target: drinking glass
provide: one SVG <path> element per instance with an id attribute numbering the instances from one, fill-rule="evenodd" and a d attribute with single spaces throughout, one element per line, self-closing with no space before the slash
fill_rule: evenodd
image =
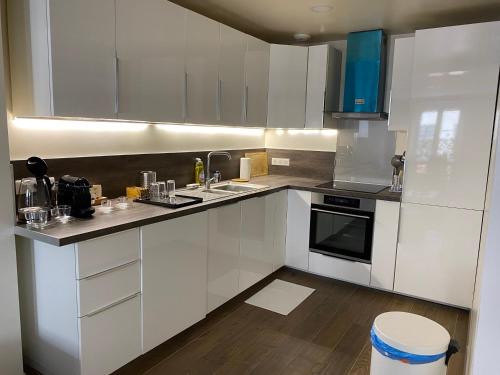
<path id="1" fill-rule="evenodd" d="M 159 188 L 159 198 L 161 199 L 165 199 L 167 196 L 167 191 L 166 182 L 164 181 L 159 181 L 158 183 L 157 181 Z"/>
<path id="2" fill-rule="evenodd" d="M 160 198 L 159 189 L 159 183 L 157 182 L 153 182 L 155 183 L 151 183 L 149 187 L 150 199 L 153 200 L 157 200 Z"/>
<path id="3" fill-rule="evenodd" d="M 70 215 L 71 213 L 71 206 L 67 205 L 61 205 L 54 207 L 51 211 L 52 218 L 62 223 L 66 223 L 70 221 L 71 217 Z"/>
<path id="4" fill-rule="evenodd" d="M 47 225 L 48 220 L 48 216 L 49 210 L 44 208 L 37 208 L 39 209 L 35 209 L 27 211 L 26 215 L 27 221 L 28 224 L 36 228 L 42 228 Z"/>
<path id="5" fill-rule="evenodd" d="M 167 190 L 169 199 L 171 199 L 175 198 L 175 180 L 168 180 L 167 183 Z"/>

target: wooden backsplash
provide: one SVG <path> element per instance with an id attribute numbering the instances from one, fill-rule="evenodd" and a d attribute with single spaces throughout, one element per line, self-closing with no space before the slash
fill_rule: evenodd
<path id="1" fill-rule="evenodd" d="M 50 159 L 46 159 L 48 166 L 48 174 L 57 178 L 65 174 L 87 178 L 91 183 L 103 185 L 103 196 L 114 197 L 125 195 L 125 186 L 135 186 L 138 182 L 138 172 L 145 170 L 152 170 L 157 172 L 157 180 L 175 179 L 177 187 L 182 187 L 194 181 L 194 161 L 195 157 L 201 157 L 206 165 L 207 150 L 200 152 L 187 152 L 152 154 L 124 155 Z M 294 176 L 301 176 L 328 180 L 332 179 L 334 153 L 328 152 L 282 150 L 268 149 L 269 158 L 274 157 L 283 157 L 290 158 L 290 167 L 282 167 L 272 166 L 269 159 L 269 173 Z M 212 171 L 221 170 L 223 179 L 229 179 L 239 177 L 239 160 L 246 152 L 267 151 L 264 149 L 248 149 L 244 150 L 229 150 L 232 156 L 231 162 L 224 157 L 216 156 L 212 158 Z M 25 166 L 25 160 L 12 160 L 15 179 L 19 179 L 30 175 Z"/>

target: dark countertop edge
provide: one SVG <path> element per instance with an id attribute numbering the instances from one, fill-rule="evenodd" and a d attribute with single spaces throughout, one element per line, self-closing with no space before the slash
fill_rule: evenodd
<path id="1" fill-rule="evenodd" d="M 273 186 L 259 190 L 222 198 L 198 204 L 174 211 L 167 212 L 163 215 L 159 215 L 144 219 L 136 220 L 121 224 L 61 238 L 54 237 L 43 232 L 30 229 L 21 225 L 16 225 L 14 231 L 15 234 L 26 238 L 43 242 L 51 245 L 60 247 L 117 233 L 127 230 L 189 215 L 256 197 L 265 196 L 283 190 L 297 190 L 344 196 L 349 196 L 357 198 L 364 198 L 397 202 L 401 202 L 401 195 L 398 193 L 391 193 L 385 190 L 377 194 L 320 188 L 308 186 L 303 186 L 291 184 L 282 184 L 284 185 Z"/>

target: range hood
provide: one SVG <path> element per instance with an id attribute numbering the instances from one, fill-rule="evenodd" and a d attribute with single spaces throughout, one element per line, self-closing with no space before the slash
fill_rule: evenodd
<path id="1" fill-rule="evenodd" d="M 383 111 L 385 87 L 386 53 L 386 48 L 387 38 L 382 29 L 349 33 L 347 40 L 347 47 L 344 90 L 343 107 L 343 112 L 331 112 L 333 118 L 342 119 L 373 120 L 387 120 L 388 114 Z"/>

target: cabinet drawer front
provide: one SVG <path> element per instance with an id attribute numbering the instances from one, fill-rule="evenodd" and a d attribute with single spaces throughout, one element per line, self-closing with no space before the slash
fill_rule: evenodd
<path id="1" fill-rule="evenodd" d="M 79 320 L 81 347 L 81 375 L 109 374 L 142 354 L 141 337 L 141 298 L 139 294 L 134 297 L 126 300 L 103 311 L 97 314 L 77 319 Z"/>
<path id="2" fill-rule="evenodd" d="M 76 246 L 77 272 L 77 279 L 81 279 L 131 262 L 140 258 L 140 241 L 139 228 L 111 235 L 78 243 Z"/>
<path id="3" fill-rule="evenodd" d="M 141 285 L 140 280 L 140 261 L 136 260 L 135 261 L 108 271 L 82 279 L 78 281 L 79 303 L 79 317 L 84 316 L 114 303 L 122 299 L 140 292 Z"/>
<path id="4" fill-rule="evenodd" d="M 309 271 L 316 274 L 367 286 L 370 284 L 371 265 L 363 263 L 345 260 L 316 253 L 310 251 L 309 256 Z"/>

